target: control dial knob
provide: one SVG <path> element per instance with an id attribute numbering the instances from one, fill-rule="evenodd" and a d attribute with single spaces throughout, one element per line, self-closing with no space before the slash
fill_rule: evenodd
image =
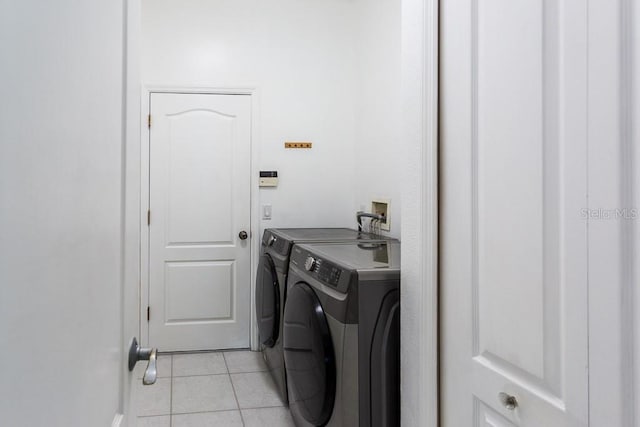
<path id="1" fill-rule="evenodd" d="M 272 235 L 272 236 L 269 237 L 267 244 L 267 246 L 272 246 L 276 241 L 277 239 L 278 238 Z"/>
<path id="2" fill-rule="evenodd" d="M 313 271 L 317 263 L 316 259 L 315 259 L 311 256 L 310 256 L 306 258 L 305 265 L 304 265 L 306 270 L 309 271 Z"/>

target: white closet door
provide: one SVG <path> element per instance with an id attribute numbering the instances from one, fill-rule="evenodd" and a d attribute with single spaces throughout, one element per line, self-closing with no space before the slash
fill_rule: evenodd
<path id="1" fill-rule="evenodd" d="M 442 320 L 441 331 L 441 395 L 442 425 L 446 427 L 471 426 L 583 426 L 588 421 L 587 222 L 581 210 L 587 207 L 586 68 L 586 3 L 581 1 L 444 0 L 441 4 L 441 285 Z"/>
<path id="2" fill-rule="evenodd" d="M 123 196 L 123 35 L 125 2 L 104 0 L 85 2 L 65 0 L 50 2 L 26 0 L 15 2 L 0 2 L 0 81 L 5 82 L 0 92 L 0 350 L 0 425 L 18 427 L 40 426 L 63 427 L 115 425 L 121 418 L 132 378 L 124 362 L 129 350 L 125 343 L 131 336 L 125 336 L 122 274 Z"/>

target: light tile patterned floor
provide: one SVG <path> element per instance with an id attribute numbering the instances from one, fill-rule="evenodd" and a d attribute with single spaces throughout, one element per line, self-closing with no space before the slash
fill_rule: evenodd
<path id="1" fill-rule="evenodd" d="M 137 427 L 206 427 L 210 426 L 233 427 L 293 427 L 294 423 L 288 410 L 280 399 L 273 382 L 268 373 L 260 353 L 247 351 L 234 351 L 186 354 L 162 355 L 158 357 L 158 378 L 156 384 L 149 386 L 143 386 L 140 379 L 135 392 L 138 412 Z M 146 364 L 140 362 L 136 367 L 136 377 L 141 379 Z"/>

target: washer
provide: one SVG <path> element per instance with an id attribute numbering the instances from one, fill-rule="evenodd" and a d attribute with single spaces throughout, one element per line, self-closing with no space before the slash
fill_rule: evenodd
<path id="1" fill-rule="evenodd" d="M 320 426 L 343 427 L 363 426 L 390 427 L 400 425 L 399 395 L 400 343 L 400 242 L 356 242 L 333 244 L 302 244 L 293 246 L 287 288 L 287 301 L 284 314 L 284 353 L 291 413 L 297 426 Z"/>
<path id="2" fill-rule="evenodd" d="M 256 313 L 258 325 L 259 339 L 269 371 L 275 382 L 283 402 L 287 402 L 286 376 L 282 346 L 282 321 L 286 290 L 286 281 L 292 247 L 295 243 L 314 242 L 340 242 L 347 241 L 370 242 L 397 240 L 383 237 L 346 228 L 281 228 L 277 229 L 266 229 L 263 234 L 259 263 L 256 281 Z"/>

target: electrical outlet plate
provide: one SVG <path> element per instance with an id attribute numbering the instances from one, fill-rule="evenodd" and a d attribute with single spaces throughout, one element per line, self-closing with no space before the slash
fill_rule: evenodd
<path id="1" fill-rule="evenodd" d="M 390 199 L 374 199 L 371 203 L 371 211 L 373 214 L 382 215 L 386 218 L 386 221 L 380 223 L 380 229 L 386 231 L 390 231 Z"/>

